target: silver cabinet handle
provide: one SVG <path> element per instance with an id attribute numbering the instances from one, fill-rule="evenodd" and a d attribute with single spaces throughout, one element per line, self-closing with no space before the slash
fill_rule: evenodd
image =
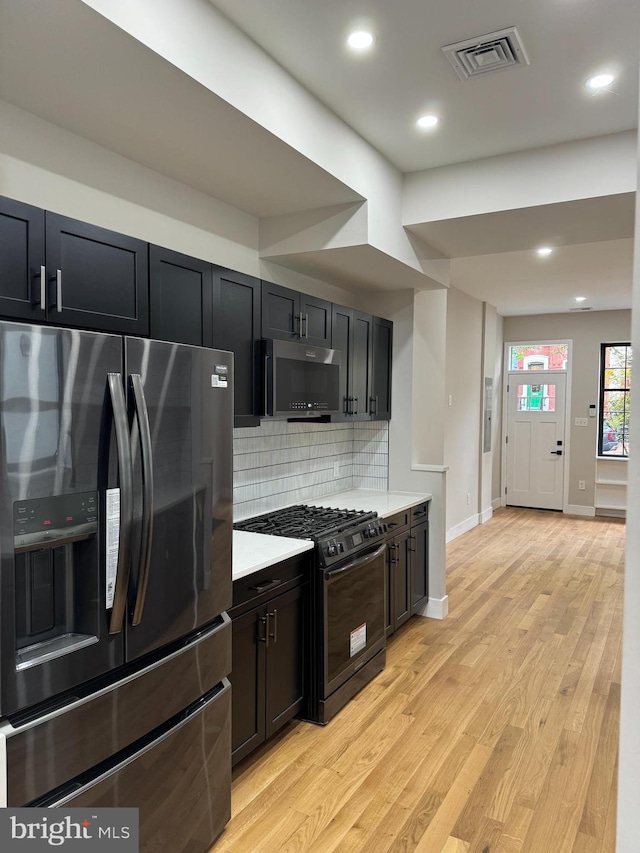
<path id="1" fill-rule="evenodd" d="M 304 337 L 308 339 L 308 314 L 307 312 L 304 316 Z"/>
<path id="2" fill-rule="evenodd" d="M 57 268 L 56 273 L 56 308 L 57 312 L 61 313 L 63 309 L 62 294 L 62 270 Z"/>
<path id="3" fill-rule="evenodd" d="M 40 308 L 42 311 L 46 311 L 46 267 L 43 265 L 41 265 L 40 270 Z"/>

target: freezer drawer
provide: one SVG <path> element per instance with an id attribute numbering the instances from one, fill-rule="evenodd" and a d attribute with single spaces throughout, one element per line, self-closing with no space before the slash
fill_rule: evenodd
<path id="1" fill-rule="evenodd" d="M 206 853 L 230 817 L 230 781 L 231 685 L 225 678 L 222 683 L 153 735 L 118 756 L 94 773 L 90 772 L 79 778 L 56 796 L 31 804 L 40 805 L 90 808 L 115 807 L 139 807 L 140 853 Z"/>
<path id="2" fill-rule="evenodd" d="M 59 708 L 44 707 L 35 719 L 12 717 L 0 727 L 0 736 L 6 737 L 7 787 L 7 806 L 23 806 L 101 763 L 161 725 L 195 701 L 223 679 L 231 671 L 231 623 L 227 614 L 223 614 L 208 628 L 165 656 L 143 667 L 128 667 L 120 670 L 119 679 L 112 683 L 93 683 L 84 696 L 80 692 L 62 697 Z"/>

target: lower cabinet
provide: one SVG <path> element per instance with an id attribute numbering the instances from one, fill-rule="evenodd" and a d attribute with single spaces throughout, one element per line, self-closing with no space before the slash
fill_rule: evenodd
<path id="1" fill-rule="evenodd" d="M 307 640 L 308 582 L 301 582 L 279 595 L 276 584 L 271 578 L 256 583 L 260 604 L 246 609 L 246 605 L 232 608 L 232 671 L 229 678 L 232 684 L 232 761 L 234 765 L 276 732 L 305 707 L 307 672 Z M 270 597 L 263 590 L 269 583 L 274 584 L 270 591 L 277 593 Z"/>
<path id="2" fill-rule="evenodd" d="M 414 614 L 422 612 L 428 601 L 428 546 L 429 542 L 428 525 L 428 503 L 424 503 L 386 519 L 390 533 L 387 542 L 388 554 L 387 558 L 385 630 L 387 637 L 391 635 Z"/>

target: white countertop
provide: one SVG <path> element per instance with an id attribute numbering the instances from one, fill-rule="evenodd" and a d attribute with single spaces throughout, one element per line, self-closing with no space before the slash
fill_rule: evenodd
<path id="1" fill-rule="evenodd" d="M 385 518 L 431 499 L 432 494 L 387 491 L 364 489 L 355 489 L 319 498 L 309 502 L 314 505 L 326 507 L 375 511 L 381 518 Z"/>
<path id="2" fill-rule="evenodd" d="M 233 546 L 232 579 L 236 580 L 291 557 L 313 549 L 314 543 L 310 540 L 297 539 L 253 533 L 242 531 L 233 531 Z"/>
<path id="3" fill-rule="evenodd" d="M 234 581 L 281 561 L 313 549 L 315 544 L 310 540 L 297 539 L 239 531 L 233 531 L 233 553 L 232 576 Z M 324 507 L 376 511 L 381 518 L 385 518 L 431 499 L 432 495 L 423 493 L 393 492 L 378 490 L 354 489 L 319 498 L 308 503 Z"/>

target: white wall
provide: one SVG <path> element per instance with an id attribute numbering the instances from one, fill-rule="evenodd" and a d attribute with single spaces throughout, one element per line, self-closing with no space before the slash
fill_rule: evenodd
<path id="1" fill-rule="evenodd" d="M 478 524 L 479 507 L 480 435 L 480 415 L 482 407 L 483 361 L 483 303 L 451 287 L 447 294 L 445 385 L 445 406 L 442 415 L 444 422 L 444 460 L 449 469 L 447 477 L 447 537 L 451 538 Z"/>
<path id="2" fill-rule="evenodd" d="M 619 756 L 617 831 L 616 853 L 637 853 L 640 842 L 640 812 L 639 803 L 640 781 L 640 726 L 639 722 L 640 690 L 640 565 L 638 556 L 640 552 L 640 526 L 637 522 L 640 515 L 640 455 L 634 454 L 629 461 L 628 518 L 625 574 L 620 743 Z M 640 346 L 640 203 L 636 203 L 636 215 L 632 342 L 637 351 Z M 640 424 L 640 395 L 634 394 L 631 400 L 631 423 Z"/>

